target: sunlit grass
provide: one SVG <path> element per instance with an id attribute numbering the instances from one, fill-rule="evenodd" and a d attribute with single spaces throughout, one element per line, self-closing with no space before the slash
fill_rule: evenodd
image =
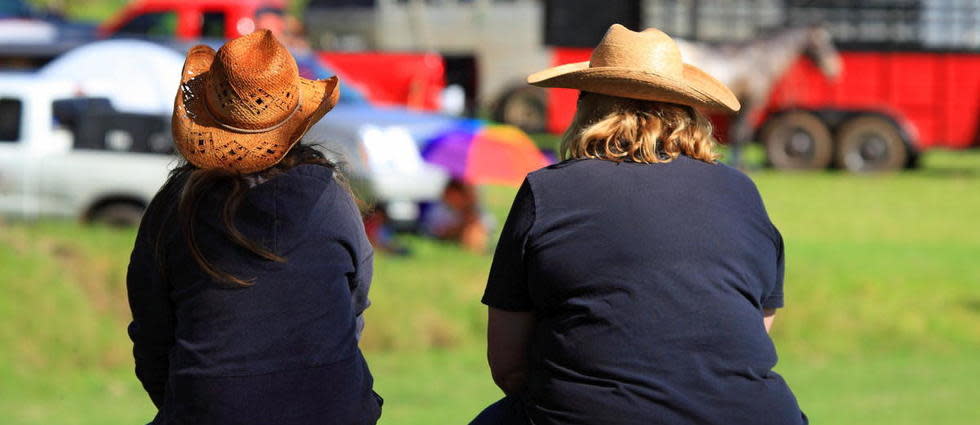
<path id="1" fill-rule="evenodd" d="M 980 268 L 975 261 L 980 250 L 980 152 L 968 152 L 932 152 L 925 157 L 923 169 L 893 175 L 855 176 L 840 172 L 786 173 L 763 170 L 751 172 L 787 245 L 787 308 L 779 313 L 773 335 L 782 358 L 776 369 L 787 379 L 815 424 L 974 424 L 980 413 L 976 380 L 980 370 Z M 0 416 L 3 424 L 130 424 L 150 420 L 152 408 L 133 375 L 125 329 L 128 318 L 123 278 L 134 231 L 82 226 L 69 222 L 0 225 Z M 405 240 L 414 253 L 406 259 L 379 255 L 363 344 L 385 402 L 384 424 L 464 423 L 499 394 L 490 381 L 484 359 L 484 308 L 478 303 L 491 257 L 463 252 L 450 245 L 412 237 Z M 516 189 L 489 187 L 482 192 L 488 208 L 502 222 Z"/>

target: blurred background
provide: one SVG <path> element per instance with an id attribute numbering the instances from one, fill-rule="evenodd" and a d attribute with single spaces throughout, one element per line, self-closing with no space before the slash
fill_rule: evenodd
<path id="1" fill-rule="evenodd" d="M 524 76 L 553 64 L 586 60 L 607 27 L 616 21 L 634 29 L 655 26 L 678 38 L 685 59 L 709 71 L 735 90 L 744 107 L 737 116 L 712 116 L 728 162 L 747 171 L 758 185 L 774 222 L 782 231 L 787 249 L 786 303 L 772 332 L 781 358 L 778 368 L 815 424 L 978 424 L 980 414 L 980 209 L 980 0 L 288 0 L 0 0 L 0 319 L 0 421 L 4 424 L 128 424 L 148 422 L 154 409 L 135 378 L 125 327 L 130 319 L 125 290 L 125 271 L 141 212 L 175 164 L 169 121 L 184 53 L 196 43 L 220 46 L 225 40 L 263 28 L 271 29 L 292 51 L 305 78 L 342 77 L 342 103 L 306 136 L 342 165 L 364 207 L 366 228 L 379 253 L 362 345 L 386 402 L 382 424 L 465 423 L 499 395 L 485 364 L 485 308 L 479 304 L 495 240 L 517 188 L 526 173 L 555 161 L 558 139 L 574 111 L 575 91 L 527 87 Z"/>

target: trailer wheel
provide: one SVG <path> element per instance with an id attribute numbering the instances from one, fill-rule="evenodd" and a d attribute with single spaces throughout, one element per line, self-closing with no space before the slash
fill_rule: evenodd
<path id="1" fill-rule="evenodd" d="M 540 133 L 546 131 L 547 119 L 546 94 L 544 90 L 534 87 L 519 87 L 509 91 L 502 96 L 494 109 L 494 120 L 500 122 L 516 126 L 529 133 Z"/>
<path id="2" fill-rule="evenodd" d="M 868 172 L 897 171 L 909 164 L 911 155 L 898 130 L 889 120 L 878 116 L 864 115 L 845 122 L 838 133 L 837 142 L 837 151 L 835 162 L 839 167 L 852 172 Z"/>
<path id="3" fill-rule="evenodd" d="M 141 219 L 144 211 L 143 207 L 134 203 L 128 202 L 112 202 L 99 207 L 89 215 L 89 222 L 104 224 L 113 227 L 130 227 L 139 225 Z"/>
<path id="4" fill-rule="evenodd" d="M 777 169 L 789 169 L 802 170 L 827 168 L 833 160 L 833 140 L 829 129 L 823 121 L 812 113 L 801 111 L 793 111 L 781 115 L 768 122 L 762 131 L 762 141 L 764 145 L 769 163 Z"/>

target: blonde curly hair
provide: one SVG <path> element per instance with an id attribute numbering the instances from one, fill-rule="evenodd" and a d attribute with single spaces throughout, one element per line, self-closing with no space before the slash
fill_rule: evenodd
<path id="1" fill-rule="evenodd" d="M 579 98 L 576 113 L 572 123 L 564 135 L 561 146 L 561 159 L 600 159 L 620 162 L 657 163 L 668 162 L 681 155 L 711 163 L 716 162 L 720 156 L 716 151 L 717 142 L 713 136 L 711 123 L 702 113 L 690 106 L 609 96 L 583 91 Z"/>

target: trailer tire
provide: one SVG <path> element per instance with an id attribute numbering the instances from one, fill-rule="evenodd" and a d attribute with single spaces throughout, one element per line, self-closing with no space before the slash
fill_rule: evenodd
<path id="1" fill-rule="evenodd" d="M 93 223 L 97 223 L 107 225 L 113 227 L 133 227 L 139 225 L 141 219 L 145 209 L 143 206 L 130 202 L 112 202 L 99 207 L 90 214 L 89 221 Z"/>
<path id="2" fill-rule="evenodd" d="M 833 138 L 827 125 L 818 117 L 810 112 L 800 111 L 792 111 L 777 116 L 766 124 L 761 134 L 761 140 L 764 145 L 768 162 L 777 169 L 798 170 L 805 170 L 824 169 L 830 166 L 833 160 L 834 152 Z"/>
<path id="3" fill-rule="evenodd" d="M 529 133 L 541 133 L 547 130 L 547 103 L 546 92 L 542 89 L 535 87 L 517 87 L 506 92 L 497 103 L 494 109 L 493 117 L 495 121 L 516 126 Z"/>
<path id="4" fill-rule="evenodd" d="M 864 115 L 851 119 L 843 124 L 837 134 L 835 164 L 841 168 L 854 173 L 899 171 L 911 163 L 912 154 L 902 138 L 898 128 L 886 118 L 873 115 Z"/>

